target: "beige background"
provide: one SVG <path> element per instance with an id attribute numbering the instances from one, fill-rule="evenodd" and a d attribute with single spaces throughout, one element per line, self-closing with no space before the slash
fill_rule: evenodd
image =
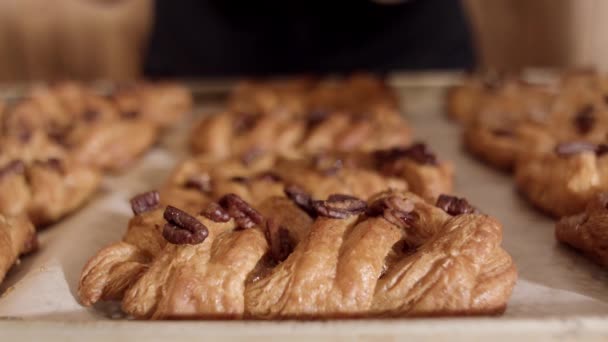
<path id="1" fill-rule="evenodd" d="M 153 16 L 150 0 L 0 0 L 0 81 L 65 78 L 74 77 L 87 79 L 98 78 L 111 78 L 116 79 L 133 78 L 139 75 L 142 57 Z M 577 65 L 595 65 L 601 68 L 608 68 L 608 62 L 604 61 L 608 55 L 608 22 L 605 17 L 608 13 L 608 0 L 463 0 L 467 7 L 483 65 L 505 69 L 516 69 L 529 66 L 563 67 Z"/>

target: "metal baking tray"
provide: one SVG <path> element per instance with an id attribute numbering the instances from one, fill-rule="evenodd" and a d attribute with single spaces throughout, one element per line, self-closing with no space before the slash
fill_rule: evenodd
<path id="1" fill-rule="evenodd" d="M 511 175 L 487 167 L 464 152 L 460 142 L 460 129 L 457 124 L 447 120 L 443 112 L 443 96 L 446 86 L 458 81 L 459 74 L 422 73 L 393 75 L 390 80 L 401 96 L 407 117 L 413 128 L 416 138 L 427 142 L 442 159 L 451 160 L 455 166 L 455 191 L 486 213 L 497 217 L 504 225 L 504 247 L 513 256 L 519 272 L 519 278 L 505 315 L 497 317 L 324 321 L 305 322 L 291 321 L 248 322 L 232 321 L 172 321 L 156 322 L 132 321 L 123 318 L 115 303 L 105 304 L 89 310 L 80 306 L 75 298 L 80 271 L 87 259 L 103 246 L 121 238 L 131 214 L 128 200 L 133 194 L 159 187 L 177 161 L 187 157 L 186 142 L 192 122 L 185 122 L 167 134 L 158 145 L 123 175 L 105 178 L 102 189 L 86 207 L 40 233 L 41 251 L 22 260 L 10 273 L 0 288 L 0 341 L 10 341 L 25 338 L 50 341 L 85 339 L 93 341 L 146 339 L 166 341 L 169 337 L 179 340 L 207 337 L 216 340 L 287 338 L 294 341 L 307 339 L 326 340 L 354 339 L 376 341 L 406 337 L 427 340 L 510 340 L 516 338 L 540 340 L 608 340 L 608 271 L 592 263 L 574 251 L 556 242 L 552 219 L 537 212 L 514 192 L 514 184 Z M 231 82 L 196 82 L 191 85 L 199 100 L 195 117 L 216 111 Z"/>

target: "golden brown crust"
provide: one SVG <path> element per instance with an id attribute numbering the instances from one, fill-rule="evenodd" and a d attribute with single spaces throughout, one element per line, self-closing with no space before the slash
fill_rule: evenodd
<path id="1" fill-rule="evenodd" d="M 518 188 L 523 195 L 531 201 L 534 205 L 556 217 L 575 214 L 582 211 L 586 205 L 599 192 L 608 190 L 608 158 L 604 156 L 597 156 L 595 152 L 583 152 L 568 156 L 561 156 L 552 150 L 535 157 L 523 160 L 516 169 L 515 179 Z"/>
<path id="2" fill-rule="evenodd" d="M 397 101 L 386 85 L 379 80 L 368 75 L 355 75 L 343 80 L 324 80 L 315 83 L 309 80 L 296 80 L 284 82 L 251 82 L 239 85 L 229 101 L 228 111 L 203 119 L 194 129 L 191 136 L 191 147 L 197 153 L 202 153 L 220 158 L 245 155 L 254 151 L 262 151 L 286 154 L 302 151 L 310 153 L 329 150 L 345 151 L 362 150 L 368 151 L 390 147 L 407 145 L 410 141 L 409 127 L 400 116 Z"/>
<path id="3" fill-rule="evenodd" d="M 13 216 L 12 217 L 0 215 L 0 283 L 1 283 L 9 269 L 17 260 L 20 255 L 33 251 L 37 247 L 36 238 L 36 232 L 34 227 L 25 215 Z"/>
<path id="4" fill-rule="evenodd" d="M 453 217 L 410 193 L 389 191 L 370 198 L 368 214 L 352 211 L 348 218 L 338 219 L 320 216 L 315 219 L 286 198 L 274 197 L 263 201 L 258 207 L 264 219 L 250 229 L 239 229 L 234 218 L 222 223 L 197 214 L 196 219 L 207 227 L 209 235 L 202 243 L 193 245 L 166 244 L 143 259 L 133 255 L 141 255 L 140 241 L 152 241 L 148 238 L 114 244 L 100 251 L 86 266 L 81 278 L 79 293 L 82 303 L 89 306 L 97 300 L 122 297 L 123 310 L 138 318 L 164 319 L 171 318 L 236 318 L 240 319 L 283 318 L 311 319 L 316 318 L 482 314 L 494 314 L 503 312 L 517 276 L 511 257 L 500 247 L 502 228 L 493 218 L 477 214 L 463 214 Z M 146 231 L 161 236 L 158 227 L 162 222 L 157 210 L 136 217 L 130 226 L 129 233 Z M 291 246 L 284 258 L 277 260 L 270 243 L 286 243 Z M 267 231 L 270 226 L 284 230 L 283 238 L 272 238 Z M 139 222 L 141 230 L 133 230 L 134 222 Z"/>
<path id="5" fill-rule="evenodd" d="M 174 124 L 187 112 L 191 111 L 192 101 L 191 95 L 186 88 L 170 83 L 155 84 L 143 83 L 117 89 L 109 96 L 102 96 L 88 87 L 74 82 L 65 82 L 50 86 L 36 86 L 29 92 L 28 97 L 3 113 L 1 134 L 4 138 L 26 142 L 33 136 L 44 134 L 53 144 L 58 145 L 83 163 L 106 170 L 113 171 L 122 170 L 150 147 L 156 141 L 160 129 Z"/>
<path id="6" fill-rule="evenodd" d="M 452 193 L 453 169 L 449 162 L 439 161 L 423 144 L 416 144 L 411 147 L 371 152 L 324 153 L 287 158 L 274 154 L 265 154 L 249 160 L 238 158 L 219 160 L 205 155 L 192 158 L 179 164 L 161 190 L 161 201 L 165 204 L 170 204 L 189 210 L 198 210 L 210 200 L 216 199 L 226 193 L 236 193 L 247 201 L 256 205 L 269 196 L 282 195 L 284 186 L 294 184 L 299 186 L 316 198 L 324 198 L 333 193 L 349 194 L 366 199 L 373 194 L 388 188 L 403 190 L 407 189 L 434 203 L 440 194 Z"/>
<path id="7" fill-rule="evenodd" d="M 604 267 L 608 267 L 608 208 L 607 210 L 608 198 L 606 193 L 601 193 L 588 203 L 584 211 L 574 215 L 561 218 L 556 224 L 555 233 L 557 240 L 569 245 L 582 252 L 591 259 Z"/>
<path id="8" fill-rule="evenodd" d="M 79 207 L 93 195 L 100 182 L 100 174 L 96 170 L 73 161 L 62 149 L 55 146 L 42 135 L 37 134 L 30 138 L 29 142 L 24 144 L 10 139 L 0 139 L 4 148 L 0 156 L 0 213 L 13 216 L 26 213 L 36 226 L 42 226 L 56 221 Z"/>

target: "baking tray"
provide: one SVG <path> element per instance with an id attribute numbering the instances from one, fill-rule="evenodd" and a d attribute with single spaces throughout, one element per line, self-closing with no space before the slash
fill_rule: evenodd
<path id="1" fill-rule="evenodd" d="M 517 338 L 540 340 L 608 340 L 608 271 L 593 264 L 572 250 L 555 242 L 552 219 L 536 212 L 516 194 L 511 175 L 496 171 L 475 160 L 461 150 L 459 126 L 445 118 L 442 98 L 446 86 L 458 81 L 458 74 L 423 73 L 395 75 L 390 80 L 399 92 L 416 137 L 429 143 L 441 158 L 451 160 L 455 166 L 455 188 L 457 194 L 464 196 L 486 213 L 497 217 L 504 225 L 504 247 L 512 255 L 519 270 L 519 278 L 504 316 L 484 318 L 401 319 L 298 322 L 294 321 L 262 322 L 214 321 L 210 322 L 182 321 L 149 322 L 124 320 L 116 303 L 103 304 L 93 309 L 82 308 L 75 299 L 79 275 L 84 263 L 101 247 L 122 237 L 131 214 L 128 200 L 133 194 L 159 187 L 177 161 L 187 157 L 185 145 L 191 122 L 185 122 L 168 133 L 157 146 L 123 175 L 106 178 L 101 190 L 87 206 L 58 224 L 40 232 L 41 250 L 14 267 L 0 288 L 4 293 L 0 299 L 0 341 L 10 341 L 22 338 L 53 340 L 130 340 L 143 338 L 155 340 L 200 338 L 204 336 L 216 340 L 286 338 L 296 340 L 313 338 L 317 340 L 383 340 L 404 337 L 426 340 L 506 340 Z M 217 100 L 229 89 L 230 81 L 219 84 L 198 82 L 191 84 L 199 100 L 195 116 L 205 115 L 219 109 Z"/>

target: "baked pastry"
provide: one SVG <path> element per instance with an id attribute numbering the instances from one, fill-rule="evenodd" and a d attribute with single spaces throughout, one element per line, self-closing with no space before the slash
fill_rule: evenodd
<path id="1" fill-rule="evenodd" d="M 550 214 L 558 217 L 575 214 L 581 212 L 589 201 L 599 192 L 608 191 L 608 160 L 607 156 L 608 146 L 602 144 L 598 145 L 582 141 L 558 143 L 552 150 L 523 159 L 516 168 L 515 179 L 517 186 L 521 193 L 531 201 L 534 205 Z"/>
<path id="2" fill-rule="evenodd" d="M 346 151 L 363 150 L 368 151 L 406 145 L 410 142 L 409 128 L 399 113 L 397 102 L 386 86 L 374 78 L 359 76 L 343 81 L 324 81 L 317 83 L 298 81 L 264 84 L 253 83 L 238 87 L 229 103 L 227 111 L 205 118 L 194 129 L 191 139 L 191 145 L 194 152 L 224 158 L 263 152 L 289 154 L 302 151 L 313 153 L 327 150 Z"/>
<path id="3" fill-rule="evenodd" d="M 522 131 L 528 127 L 547 126 L 550 119 L 553 103 L 553 94 L 543 87 L 524 84 L 520 82 L 511 81 L 504 84 L 479 100 L 479 107 L 477 113 L 469 119 L 465 126 L 464 133 L 464 144 L 471 153 L 492 165 L 499 168 L 508 170 L 513 168 L 521 148 L 526 146 L 522 143 Z"/>
<path id="4" fill-rule="evenodd" d="M 282 194 L 284 185 L 296 185 L 319 198 L 324 198 L 333 193 L 342 193 L 367 198 L 373 194 L 388 188 L 397 189 L 408 189 L 433 203 L 441 193 L 448 193 L 452 191 L 452 165 L 448 162 L 441 161 L 423 144 L 419 143 L 408 147 L 380 150 L 369 153 L 361 152 L 332 153 L 328 152 L 308 155 L 286 157 L 275 154 L 263 154 L 251 159 L 235 158 L 219 161 L 212 157 L 200 156 L 189 159 L 178 165 L 161 191 L 163 204 L 169 204 L 182 208 L 199 208 L 210 199 L 215 199 L 226 193 L 236 193 L 247 201 L 255 205 L 269 196 Z"/>
<path id="5" fill-rule="evenodd" d="M 56 143 L 41 131 L 35 130 L 30 133 L 26 141 L 20 137 L 6 136 L 0 138 L 0 196 L 0 214 L 11 216 L 26 214 L 36 226 L 43 226 L 54 222 L 82 205 L 94 194 L 100 184 L 101 176 L 98 170 L 89 166 L 83 165 L 74 160 L 62 146 Z"/>
<path id="6" fill-rule="evenodd" d="M 583 212 L 561 218 L 556 224 L 555 236 L 559 241 L 569 245 L 576 249 L 581 251 L 590 258 L 602 266 L 608 267 L 608 193 L 601 193 L 592 200 L 591 199 Z"/>
<path id="7" fill-rule="evenodd" d="M 15 139 L 27 140 L 33 133 L 40 131 L 69 151 L 74 158 L 82 163 L 110 171 L 122 170 L 151 146 L 158 138 L 158 130 L 176 122 L 185 111 L 189 111 L 193 101 L 188 91 L 181 87 L 170 84 L 162 84 L 158 85 L 144 84 L 117 89 L 111 96 L 103 96 L 89 88 L 73 82 L 65 82 L 50 86 L 37 86 L 30 91 L 27 98 L 20 101 L 2 114 L 1 135 Z"/>
<path id="8" fill-rule="evenodd" d="M 90 305 L 99 300 L 122 299 L 123 310 L 137 318 L 165 319 L 170 318 L 302 319 L 356 317 L 497 314 L 504 310 L 517 276 L 511 257 L 500 247 L 502 228 L 494 219 L 477 213 L 465 200 L 443 195 L 439 200 L 437 209 L 411 193 L 389 191 L 378 194 L 366 202 L 348 195 L 333 194 L 325 200 L 300 200 L 307 195 L 268 198 L 255 208 L 234 194 L 225 195 L 217 202 L 210 203 L 200 214 L 188 213 L 175 207 L 159 208 L 156 193 L 145 194 L 135 199 L 133 208 L 136 213 L 123 240 L 103 249 L 86 264 L 80 280 L 79 296 L 83 305 Z"/>
<path id="9" fill-rule="evenodd" d="M 478 86 L 468 85 L 462 86 L 470 90 L 462 93 L 462 97 L 471 92 L 475 92 L 475 99 L 469 100 L 476 103 L 476 110 L 465 123 L 464 144 L 470 152 L 494 166 L 504 169 L 512 169 L 520 155 L 529 153 L 531 147 L 529 139 L 534 139 L 535 134 L 548 135 L 558 141 L 566 141 L 581 140 L 596 143 L 603 143 L 608 132 L 608 110 L 604 97 L 608 87 L 608 79 L 596 73 L 570 73 L 563 76 L 559 82 L 542 84 L 529 84 L 520 80 L 509 80 L 496 83 L 490 88 L 486 87 L 483 91 L 475 91 L 483 80 L 469 81 Z"/>
<path id="10" fill-rule="evenodd" d="M 191 92 L 185 87 L 178 84 L 168 82 L 150 83 L 143 82 L 134 84 L 117 86 L 112 92 L 110 97 L 118 109 L 124 116 L 131 117 L 139 117 L 145 121 L 152 123 L 161 128 L 166 128 L 174 125 L 182 119 L 186 113 L 191 113 L 193 105 L 193 100 Z"/>
<path id="11" fill-rule="evenodd" d="M 5 216 L 0 214 L 0 283 L 2 282 L 6 274 L 9 270 L 17 261 L 20 256 L 34 251 L 38 247 L 36 232 L 35 228 L 25 215 L 11 216 Z"/>

